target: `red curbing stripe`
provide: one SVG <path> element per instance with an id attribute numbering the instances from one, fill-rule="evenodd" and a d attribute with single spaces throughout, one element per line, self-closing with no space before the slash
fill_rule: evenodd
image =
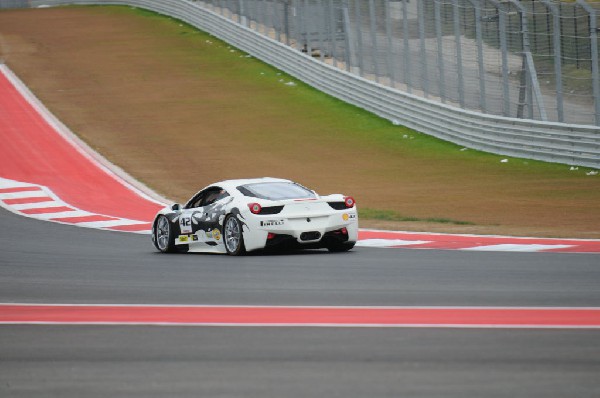
<path id="1" fill-rule="evenodd" d="M 54 199 L 50 197 L 29 197 L 27 198 L 5 199 L 3 199 L 3 202 L 8 205 L 20 204 L 39 203 L 43 202 L 54 201 Z"/>
<path id="2" fill-rule="evenodd" d="M 218 306 L 166 306 L 90 305 L 37 305 L 1 304 L 0 309 L 0 323 L 133 324 L 210 325 L 262 326 L 339 326 L 426 327 L 499 327 L 532 328 L 545 327 L 568 328 L 600 328 L 600 308 L 566 308 L 456 307 L 282 307 Z"/>
<path id="3" fill-rule="evenodd" d="M 415 244 L 402 245 L 396 247 L 416 249 L 460 249 L 507 244 L 528 245 L 567 245 L 572 247 L 566 248 L 550 248 L 542 250 L 545 252 L 561 252 L 600 253 L 600 240 L 545 238 L 518 237 L 500 236 L 470 235 L 457 235 L 434 233 L 426 233 L 391 231 L 359 230 L 359 240 L 374 239 L 379 239 L 390 240 L 390 247 L 395 247 L 392 241 L 398 239 L 408 241 L 415 241 Z M 429 241 L 426 243 L 420 243 L 417 241 Z"/>
<path id="4" fill-rule="evenodd" d="M 20 210 L 22 213 L 32 215 L 37 214 L 41 214 L 56 213 L 68 211 L 74 211 L 75 209 L 66 206 L 62 206 L 60 207 L 54 207 L 36 208 Z"/>
<path id="5" fill-rule="evenodd" d="M 71 217 L 51 218 L 52 222 L 53 221 L 69 223 L 78 224 L 76 223 L 90 222 L 109 221 L 118 220 L 118 218 L 111 217 L 99 215 L 91 215 L 87 216 Z"/>
<path id="6" fill-rule="evenodd" d="M 141 224 L 125 225 L 109 227 L 105 229 L 108 229 L 118 231 L 132 232 L 149 231 L 152 229 L 152 223 L 143 223 Z"/>
<path id="7" fill-rule="evenodd" d="M 29 186 L 27 187 L 22 187 L 2 188 L 0 189 L 0 193 L 12 193 L 21 192 L 40 191 L 42 187 L 34 186 Z"/>

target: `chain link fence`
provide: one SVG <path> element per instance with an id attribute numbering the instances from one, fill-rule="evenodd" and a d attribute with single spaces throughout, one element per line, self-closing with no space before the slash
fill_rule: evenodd
<path id="1" fill-rule="evenodd" d="M 548 0 L 253 0 L 198 0 L 196 3 L 322 61 L 387 86 L 449 105 L 486 114 L 527 119 L 586 125 L 600 125 L 600 91 L 598 65 L 598 16 L 600 12 L 600 2 L 579 0 L 568 2 Z"/>

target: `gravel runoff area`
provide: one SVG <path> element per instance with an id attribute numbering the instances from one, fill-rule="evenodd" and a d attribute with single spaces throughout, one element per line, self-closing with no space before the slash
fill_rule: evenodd
<path id="1" fill-rule="evenodd" d="M 182 23 L 127 7 L 69 7 L 0 11 L 0 58 L 20 77 L 54 114 L 97 151 L 161 194 L 180 202 L 204 185 L 222 179 L 269 175 L 294 179 L 323 193 L 340 192 L 354 195 L 360 208 L 391 210 L 408 221 L 360 220 L 363 227 L 442 232 L 593 238 L 600 238 L 600 176 L 587 169 L 484 154 L 435 140 L 393 124 L 321 94 L 290 77 L 221 42 Z"/>

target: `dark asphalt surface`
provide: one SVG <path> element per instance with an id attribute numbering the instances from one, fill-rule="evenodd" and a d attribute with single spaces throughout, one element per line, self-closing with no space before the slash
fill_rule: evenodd
<path id="1" fill-rule="evenodd" d="M 484 329 L 270 328 L 119 326 L 34 326 L 0 325 L 0 397 L 58 396 L 63 397 L 123 396 L 258 397 L 467 397 L 600 397 L 600 330 Z M 600 306 L 600 256 L 589 254 L 495 253 L 358 248 L 349 253 L 338 254 L 316 251 L 286 255 L 256 255 L 239 258 L 213 255 L 162 255 L 155 252 L 148 236 L 85 229 L 31 220 L 0 210 L 0 302 L 159 304 L 286 305 Z"/>

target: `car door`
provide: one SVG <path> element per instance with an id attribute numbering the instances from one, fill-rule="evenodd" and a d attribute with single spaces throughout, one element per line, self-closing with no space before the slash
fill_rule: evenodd
<path id="1" fill-rule="evenodd" d="M 226 204 L 232 199 L 226 191 L 219 187 L 209 187 L 199 193 L 187 203 L 180 217 L 180 224 L 181 234 L 190 234 L 190 244 L 201 243 L 211 246 L 215 246 L 222 243 L 222 218 L 224 218 L 226 210 Z"/>

